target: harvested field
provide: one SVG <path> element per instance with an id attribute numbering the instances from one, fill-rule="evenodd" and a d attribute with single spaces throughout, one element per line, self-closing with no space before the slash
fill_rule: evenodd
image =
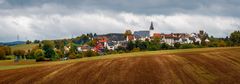
<path id="1" fill-rule="evenodd" d="M 20 84 L 24 83 L 49 84 L 76 84 L 74 83 L 83 84 L 232 84 L 239 83 L 240 73 L 240 48 L 223 48 L 221 49 L 204 51 L 181 52 L 168 54 L 157 54 L 145 56 L 135 57 L 127 57 L 112 59 L 95 60 L 89 61 L 69 62 L 58 64 L 46 64 L 48 65 L 29 67 L 16 69 L 6 70 L 0 70 L 0 83 L 7 84 L 14 84 L 12 83 Z"/>

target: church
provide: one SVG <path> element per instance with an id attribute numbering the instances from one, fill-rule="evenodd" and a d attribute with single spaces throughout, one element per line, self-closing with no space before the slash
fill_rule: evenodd
<path id="1" fill-rule="evenodd" d="M 151 22 L 150 29 L 149 28 L 150 33 L 150 37 L 154 36 L 154 33 L 158 33 L 154 30 L 153 22 Z"/>
<path id="2" fill-rule="evenodd" d="M 151 37 L 155 34 L 153 33 L 157 33 L 154 28 L 153 22 L 151 22 L 149 30 L 148 30 L 134 31 L 134 34 L 133 34 L 135 38 L 139 40 L 143 40 L 150 39 L 150 37 Z"/>

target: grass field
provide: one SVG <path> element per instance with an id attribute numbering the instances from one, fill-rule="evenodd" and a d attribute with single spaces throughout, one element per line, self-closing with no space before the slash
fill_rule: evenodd
<path id="1" fill-rule="evenodd" d="M 26 51 L 29 50 L 38 45 L 39 44 L 23 44 L 19 45 L 11 46 L 12 51 L 17 50 L 21 50 L 19 49 L 24 50 Z"/>
<path id="2" fill-rule="evenodd" d="M 23 61 L 17 64 L 10 61 L 0 61 L 0 77 L 1 78 L 0 83 L 44 83 L 50 84 L 54 83 L 61 84 L 70 84 L 74 83 L 89 84 L 150 84 L 162 84 L 160 83 L 169 84 L 230 84 L 239 83 L 240 73 L 240 49 L 238 46 L 233 48 L 210 48 L 194 49 L 172 50 L 155 51 L 141 52 L 121 54 L 112 55 L 95 57 L 78 59 L 65 61 L 46 62 L 38 63 L 34 62 L 33 60 Z"/>

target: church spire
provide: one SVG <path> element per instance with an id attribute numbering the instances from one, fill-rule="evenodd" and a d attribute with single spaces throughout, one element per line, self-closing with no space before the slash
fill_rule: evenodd
<path id="1" fill-rule="evenodd" d="M 153 22 L 151 22 L 150 29 L 150 30 L 154 30 Z"/>

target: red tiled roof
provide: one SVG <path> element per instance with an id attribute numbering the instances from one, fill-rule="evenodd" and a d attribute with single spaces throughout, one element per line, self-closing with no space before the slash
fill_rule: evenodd
<path id="1" fill-rule="evenodd" d="M 108 40 L 108 38 L 104 36 L 100 37 L 97 38 L 98 42 L 107 42 Z"/>
<path id="2" fill-rule="evenodd" d="M 128 40 L 134 40 L 134 36 L 132 35 L 128 35 L 127 38 L 128 36 Z"/>
<path id="3" fill-rule="evenodd" d="M 153 36 L 155 38 L 161 38 L 161 34 L 159 33 L 154 33 Z"/>

